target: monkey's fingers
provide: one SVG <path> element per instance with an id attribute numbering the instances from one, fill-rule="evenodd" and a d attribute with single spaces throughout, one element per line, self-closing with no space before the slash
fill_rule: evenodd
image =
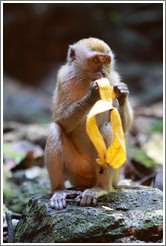
<path id="1" fill-rule="evenodd" d="M 61 210 L 62 209 L 66 208 L 66 199 L 62 198 L 64 199 L 58 201 L 58 204 L 57 209 Z"/>
<path id="2" fill-rule="evenodd" d="M 114 91 L 118 94 L 129 94 L 129 92 L 128 88 L 126 84 L 121 84 L 114 86 Z"/>
<path id="3" fill-rule="evenodd" d="M 73 190 L 69 191 L 69 192 L 66 197 L 67 198 L 75 198 L 82 195 L 82 191 L 78 191 Z"/>
<path id="4" fill-rule="evenodd" d="M 94 197 L 93 196 L 92 205 L 93 206 L 95 207 L 97 204 L 97 199 L 98 198 Z"/>
<path id="5" fill-rule="evenodd" d="M 83 195 L 83 196 L 80 202 L 80 206 L 84 207 L 91 206 L 96 206 L 97 202 L 97 198 L 95 196 L 87 195 Z"/>
<path id="6" fill-rule="evenodd" d="M 93 197 L 89 195 L 90 196 L 87 196 L 85 201 L 86 205 L 86 206 L 90 206 L 92 203 Z"/>
<path id="7" fill-rule="evenodd" d="M 96 82 L 94 81 L 92 81 L 90 85 L 90 91 L 89 89 L 90 94 L 89 94 L 91 98 L 95 99 L 96 102 L 99 98 L 100 100 L 99 88 Z"/>
<path id="8" fill-rule="evenodd" d="M 80 195 L 76 197 L 75 200 L 77 203 L 77 204 L 81 204 L 80 203 L 82 196 L 83 195 Z"/>
<path id="9" fill-rule="evenodd" d="M 114 86 L 114 90 L 117 94 L 117 98 L 119 102 L 120 105 L 124 105 L 123 104 L 126 98 L 129 93 L 129 91 L 127 85 L 123 84 L 119 84 L 119 85 Z"/>
<path id="10" fill-rule="evenodd" d="M 80 202 L 80 206 L 83 207 L 89 206 L 87 205 L 90 203 L 91 203 L 90 197 L 89 197 L 85 195 L 84 195 L 81 200 Z M 89 203 L 88 201 L 89 199 Z"/>
<path id="11" fill-rule="evenodd" d="M 61 196 L 60 198 L 59 194 L 57 198 L 55 193 L 54 195 L 50 200 L 50 206 L 53 208 L 60 210 L 65 208 L 66 206 L 66 200 L 64 196 Z"/>
<path id="12" fill-rule="evenodd" d="M 55 209 L 60 210 L 64 209 L 65 207 L 66 209 L 66 200 L 67 199 L 63 198 L 59 200 L 56 200 L 54 201 L 54 205 Z"/>

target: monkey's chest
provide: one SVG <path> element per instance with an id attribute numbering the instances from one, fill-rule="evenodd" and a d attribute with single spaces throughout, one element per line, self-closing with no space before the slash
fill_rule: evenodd
<path id="1" fill-rule="evenodd" d="M 96 150 L 93 145 L 88 136 L 86 132 L 86 122 L 82 122 L 84 123 L 80 124 L 74 132 L 72 132 L 71 137 L 73 143 L 75 147 L 78 152 L 82 156 L 86 159 L 88 159 L 95 158 L 97 153 Z"/>
<path id="2" fill-rule="evenodd" d="M 86 132 L 86 121 L 87 120 L 83 121 L 71 135 L 72 141 L 79 153 L 80 154 L 86 158 L 89 159 L 89 158 L 96 159 L 97 157 L 97 152 L 89 137 Z M 112 127 L 110 121 L 110 114 L 109 112 L 105 112 L 101 114 L 96 116 L 96 121 L 100 131 L 106 144 L 106 145 L 110 145 L 113 140 L 113 136 Z"/>
<path id="3" fill-rule="evenodd" d="M 110 121 L 110 112 L 108 111 L 97 115 L 96 116 L 96 122 L 99 128 L 103 126 L 105 124 L 109 123 Z"/>

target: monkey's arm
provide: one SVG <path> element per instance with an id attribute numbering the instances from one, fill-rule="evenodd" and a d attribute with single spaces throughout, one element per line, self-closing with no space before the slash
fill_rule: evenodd
<path id="1" fill-rule="evenodd" d="M 127 85 L 125 83 L 121 83 L 119 84 L 114 86 L 114 89 L 117 94 L 117 96 L 119 103 L 119 112 L 121 117 L 124 133 L 126 134 L 131 126 L 133 121 L 133 112 L 129 102 L 128 97 L 129 91 Z"/>
<path id="2" fill-rule="evenodd" d="M 69 133 L 73 131 L 79 124 L 82 120 L 87 114 L 90 109 L 99 98 L 100 98 L 97 84 L 95 82 L 91 82 L 89 91 L 88 92 L 83 98 L 78 101 L 71 103 L 69 106 L 65 107 L 58 108 L 58 103 L 56 106 L 54 117 L 55 122 L 59 125 L 64 129 L 66 133 Z"/>
<path id="3" fill-rule="evenodd" d="M 128 97 L 127 97 L 123 105 L 120 106 L 120 110 L 119 110 L 122 121 L 123 128 L 124 130 L 124 132 L 126 135 L 129 130 L 132 124 L 133 120 L 133 112 L 129 102 Z"/>

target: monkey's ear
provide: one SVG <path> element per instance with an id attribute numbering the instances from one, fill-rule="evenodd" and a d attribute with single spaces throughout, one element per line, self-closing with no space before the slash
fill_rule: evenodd
<path id="1" fill-rule="evenodd" d="M 70 62 L 74 61 L 76 58 L 75 52 L 74 45 L 70 45 L 68 50 L 67 61 Z"/>

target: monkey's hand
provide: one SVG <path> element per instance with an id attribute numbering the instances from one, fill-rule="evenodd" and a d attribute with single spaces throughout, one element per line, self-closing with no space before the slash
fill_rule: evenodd
<path id="1" fill-rule="evenodd" d="M 90 206 L 96 206 L 97 204 L 97 199 L 102 196 L 107 194 L 109 193 L 105 190 L 99 187 L 93 187 L 95 188 L 87 189 L 82 193 L 82 195 L 81 199 L 79 203 L 81 204 L 79 205 L 83 207 Z"/>
<path id="2" fill-rule="evenodd" d="M 94 81 L 92 81 L 90 85 L 89 92 L 88 90 L 87 97 L 88 101 L 90 104 L 94 104 L 96 101 L 100 99 L 99 88 L 96 82 Z"/>
<path id="3" fill-rule="evenodd" d="M 119 84 L 114 86 L 114 90 L 116 94 L 117 92 L 117 98 L 119 102 L 120 106 L 123 105 L 129 93 L 128 87 L 125 83 L 121 83 Z"/>
<path id="4" fill-rule="evenodd" d="M 50 200 L 50 206 L 53 208 L 60 210 L 65 208 L 66 206 L 66 199 L 69 198 L 75 198 L 75 196 L 78 200 L 79 198 L 77 197 L 81 196 L 82 192 L 81 191 L 69 190 L 57 190 L 53 195 Z"/>

